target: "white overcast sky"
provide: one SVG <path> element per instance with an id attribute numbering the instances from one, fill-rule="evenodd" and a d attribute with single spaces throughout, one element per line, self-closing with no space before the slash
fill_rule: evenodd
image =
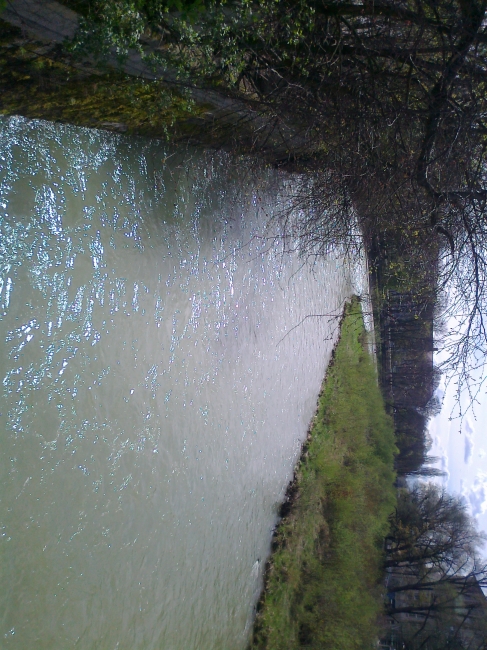
<path id="1" fill-rule="evenodd" d="M 439 467 L 447 473 L 442 482 L 448 492 L 463 495 L 472 514 L 476 517 L 480 529 L 487 533 L 487 396 L 487 385 L 481 392 L 474 413 L 468 412 L 461 423 L 459 419 L 449 419 L 455 404 L 455 386 L 453 381 L 445 388 L 443 381 L 438 390 L 438 397 L 444 397 L 442 410 L 439 415 L 432 419 L 428 425 L 433 444 L 430 454 L 440 458 Z"/>

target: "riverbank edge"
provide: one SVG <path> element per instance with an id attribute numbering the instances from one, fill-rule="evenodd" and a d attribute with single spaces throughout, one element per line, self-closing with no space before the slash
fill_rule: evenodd
<path id="1" fill-rule="evenodd" d="M 318 405 L 280 511 L 281 521 L 275 532 L 264 576 L 264 587 L 259 601 L 250 649 L 289 649 L 299 647 L 342 650 L 372 647 L 379 635 L 379 620 L 383 610 L 383 541 L 388 529 L 388 517 L 395 506 L 394 433 L 390 417 L 386 414 L 373 361 L 367 349 L 366 336 L 359 299 L 355 297 L 345 308 L 340 324 L 340 335 L 331 357 L 318 399 Z"/>

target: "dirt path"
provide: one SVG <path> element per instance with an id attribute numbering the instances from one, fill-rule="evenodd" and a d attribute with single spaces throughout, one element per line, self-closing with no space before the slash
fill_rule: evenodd
<path id="1" fill-rule="evenodd" d="M 74 36 L 78 26 L 78 15 L 73 11 L 54 1 L 32 0 L 7 0 L 7 7 L 0 17 L 7 22 L 20 28 L 30 36 L 38 40 L 55 44 L 60 43 L 66 39 Z"/>

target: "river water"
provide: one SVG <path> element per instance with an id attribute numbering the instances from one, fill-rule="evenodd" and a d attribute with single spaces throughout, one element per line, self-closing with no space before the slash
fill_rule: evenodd
<path id="1" fill-rule="evenodd" d="M 277 511 L 309 424 L 337 331 L 337 319 L 312 317 L 291 329 L 309 314 L 339 314 L 360 272 L 346 264 L 337 251 L 311 268 L 294 255 L 285 254 L 267 223 L 286 202 L 290 189 L 285 177 L 272 170 L 250 168 L 248 161 L 235 161 L 225 154 L 169 149 L 165 144 L 18 118 L 0 118 L 0 380 L 1 474 L 0 479 L 1 649 L 233 650 L 246 648 Z"/>

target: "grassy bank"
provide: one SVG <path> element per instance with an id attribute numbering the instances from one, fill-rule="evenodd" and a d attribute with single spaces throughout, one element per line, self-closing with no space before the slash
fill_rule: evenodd
<path id="1" fill-rule="evenodd" d="M 385 412 L 377 382 L 373 362 L 365 348 L 365 335 L 359 302 L 355 301 L 347 308 L 341 330 L 341 336 L 319 398 L 317 413 L 312 424 L 308 442 L 289 492 L 289 507 L 277 531 L 266 575 L 265 590 L 259 605 L 251 647 L 271 650 L 305 648 L 344 650 L 372 648 L 377 635 L 377 620 L 382 608 L 381 573 L 383 539 L 388 529 L 387 518 L 394 506 L 393 470 L 394 436 L 391 422 Z"/>

